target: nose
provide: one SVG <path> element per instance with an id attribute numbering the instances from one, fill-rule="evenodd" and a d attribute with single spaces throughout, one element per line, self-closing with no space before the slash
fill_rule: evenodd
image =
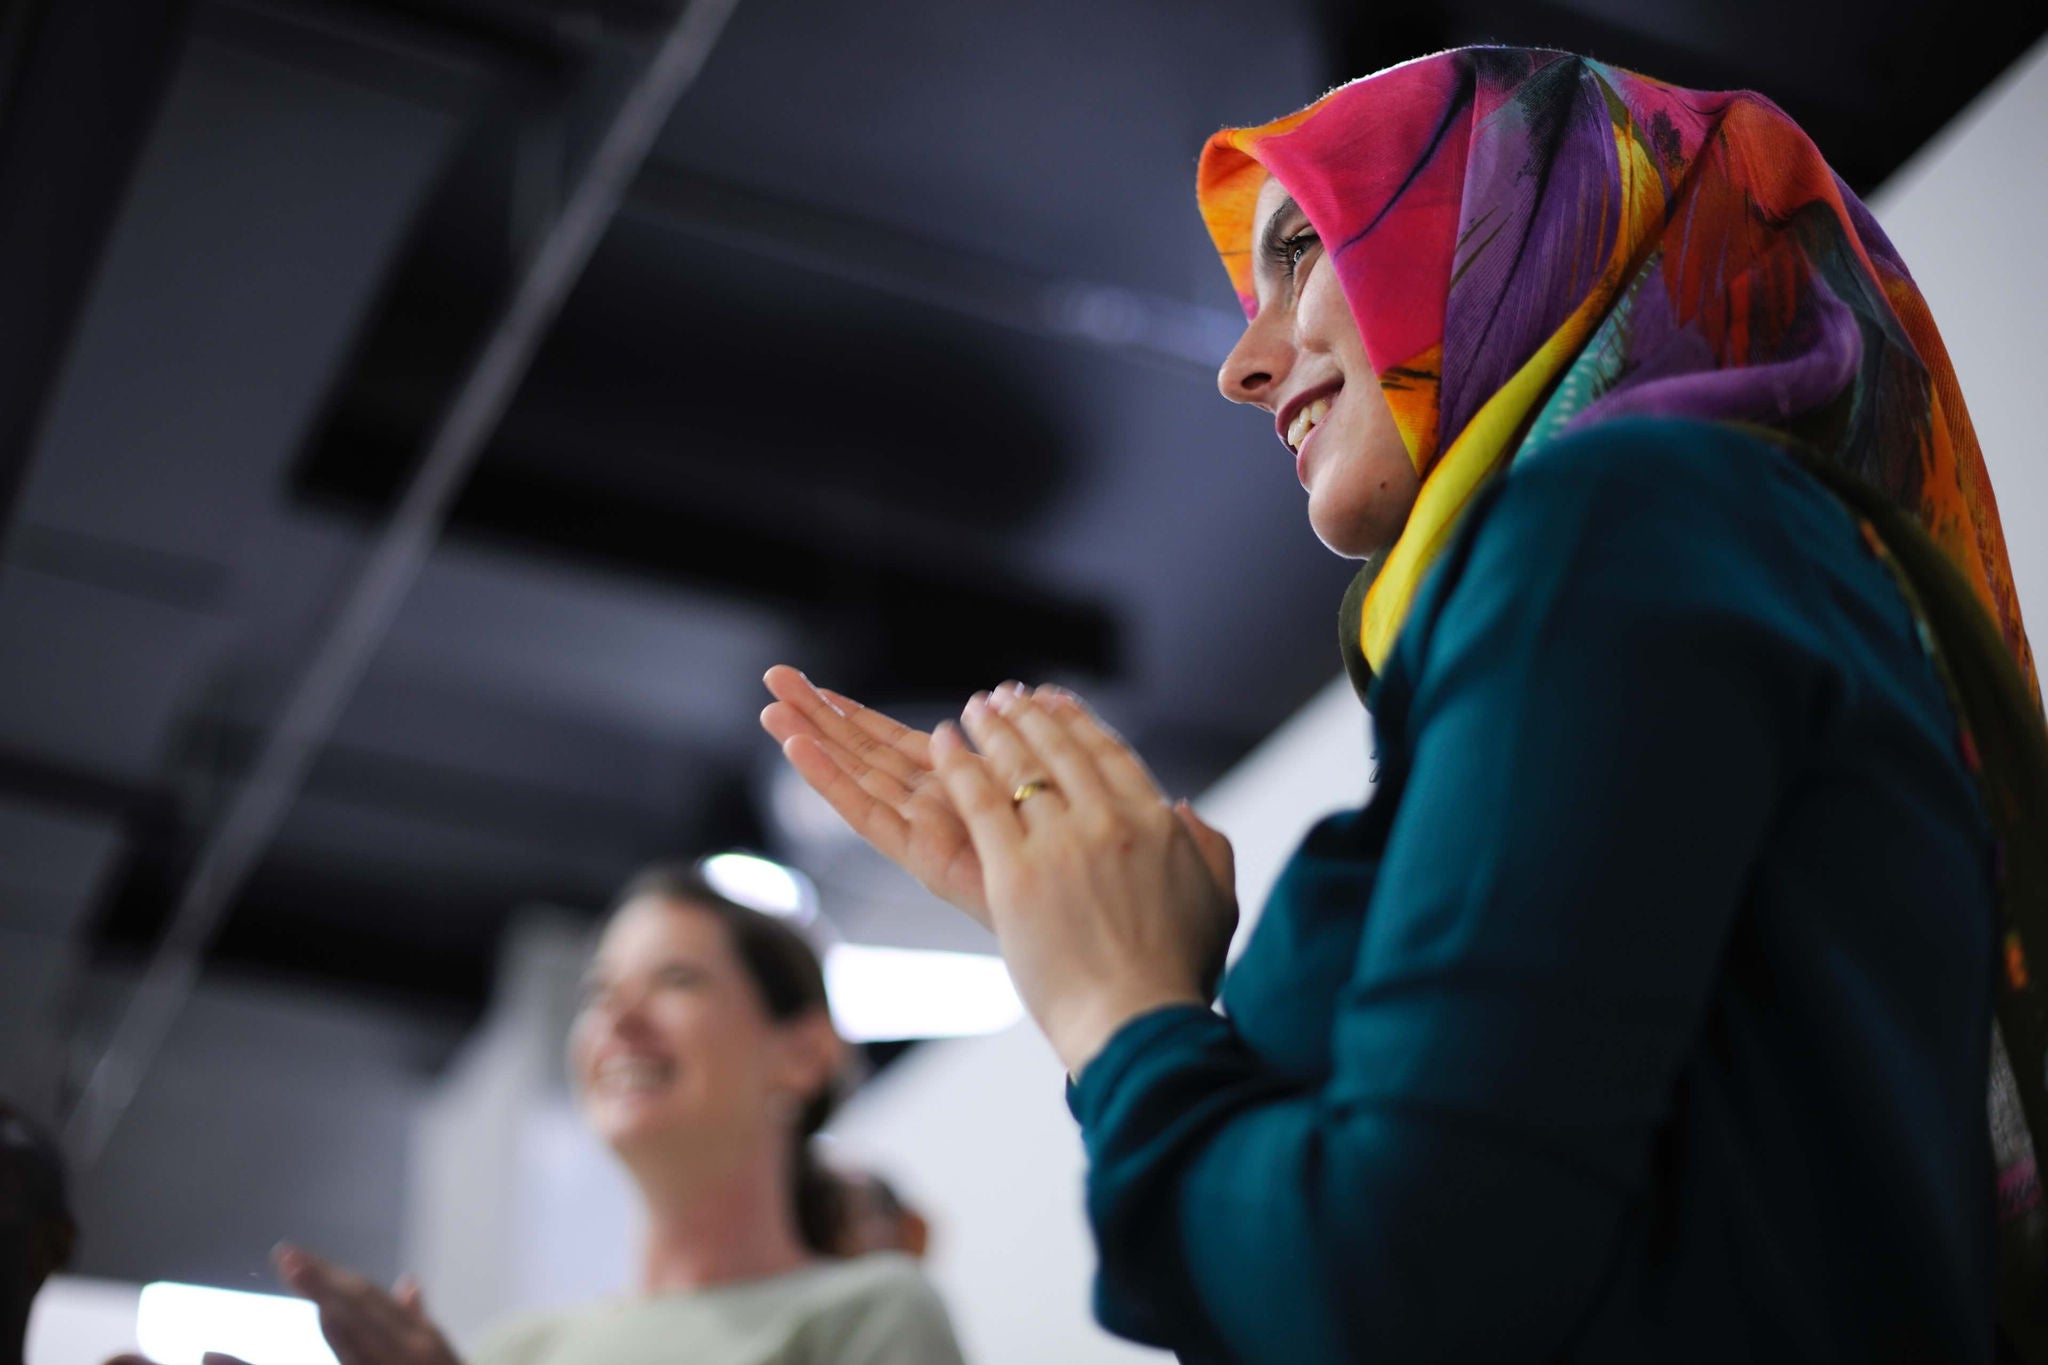
<path id="1" fill-rule="evenodd" d="M 587 1006 L 597 1037 L 632 1037 L 645 1029 L 646 1023 L 644 1012 L 647 996 L 645 988 L 638 983 L 626 981 L 609 985 Z"/>
<path id="2" fill-rule="evenodd" d="M 1251 320 L 1218 371 L 1218 388 L 1224 398 L 1235 403 L 1256 405 L 1271 411 L 1276 408 L 1278 392 L 1293 357 L 1291 337 L 1278 308 L 1266 307 Z"/>

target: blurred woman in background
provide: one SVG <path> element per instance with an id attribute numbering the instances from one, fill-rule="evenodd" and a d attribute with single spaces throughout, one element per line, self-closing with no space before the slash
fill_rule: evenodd
<path id="1" fill-rule="evenodd" d="M 1072 1076 L 1101 1265 L 1096 1308 L 1111 1329 L 1201 1360 L 1988 1361 L 1996 1283 L 2008 1347 L 2048 1359 L 2048 1279 L 2034 1141 L 2048 1132 L 2048 743 L 1986 468 L 1930 312 L 1883 232 L 1796 125 L 1760 96 L 1683 90 L 1562 52 L 1467 48 L 1392 67 L 1266 126 L 1217 133 L 1200 162 L 1199 205 L 1249 320 L 1219 379 L 1225 397 L 1272 413 L 1323 543 L 1366 564 L 1339 617 L 1345 665 L 1373 715 L 1380 780 L 1371 804 L 1317 823 L 1288 866 L 1212 1011 L 1236 915 L 1227 844 L 1162 793 L 1123 743 L 1061 691 L 1002 685 L 935 732 L 920 734 L 779 667 L 763 722 L 799 771 L 873 844 L 994 929 L 1023 998 Z"/>
<path id="2" fill-rule="evenodd" d="M 820 959 L 800 933 L 781 921 L 728 900 L 688 868 L 655 868 L 630 882 L 603 931 L 568 1045 L 569 1066 L 585 1118 L 623 1163 L 641 1194 L 647 1223 L 637 1294 L 512 1324 L 496 1332 L 472 1359 L 476 1365 L 958 1365 L 961 1358 L 942 1304 L 909 1257 L 894 1252 L 840 1259 L 847 1233 L 842 1187 L 811 1152 L 811 1139 L 831 1114 L 845 1049 L 831 1023 Z M 285 1247 L 277 1258 L 282 1279 L 320 1307 L 322 1328 L 342 1365 L 453 1365 L 457 1358 L 408 1282 L 392 1293 L 301 1250 Z"/>

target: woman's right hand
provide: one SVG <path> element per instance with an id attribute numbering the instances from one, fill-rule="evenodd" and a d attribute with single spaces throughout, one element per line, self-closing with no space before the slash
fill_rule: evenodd
<path id="1" fill-rule="evenodd" d="M 452 1348 L 427 1314 L 417 1282 L 408 1276 L 390 1292 L 309 1252 L 282 1244 L 272 1253 L 276 1270 L 287 1286 L 315 1304 L 323 1337 L 341 1365 L 462 1365 Z M 252 1365 L 236 1356 L 211 1351 L 204 1353 L 202 1365 Z M 141 1354 L 129 1353 L 108 1359 L 104 1365 L 156 1365 Z"/>
<path id="2" fill-rule="evenodd" d="M 272 1255 L 279 1276 L 289 1288 L 316 1304 L 322 1334 L 341 1365 L 462 1365 L 451 1346 L 427 1314 L 417 1282 L 407 1277 L 392 1292 L 299 1248 L 281 1245 Z"/>
<path id="3" fill-rule="evenodd" d="M 966 828 L 932 766 L 929 734 L 911 728 L 835 692 L 818 688 L 793 667 L 778 665 L 763 678 L 775 700 L 761 712 L 762 727 L 779 742 L 792 766 L 856 832 L 930 890 L 987 927 L 989 920 L 981 866 Z"/>

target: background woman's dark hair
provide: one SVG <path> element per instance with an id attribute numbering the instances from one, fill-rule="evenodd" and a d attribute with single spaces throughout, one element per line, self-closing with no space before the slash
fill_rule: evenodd
<path id="1" fill-rule="evenodd" d="M 32 1300 L 46 1278 L 67 1266 L 78 1234 L 66 1195 L 63 1161 L 52 1138 L 24 1113 L 0 1099 L 0 1359 L 18 1350 Z"/>
<path id="2" fill-rule="evenodd" d="M 633 877 L 619 894 L 613 911 L 638 898 L 654 897 L 711 913 L 724 924 L 738 957 L 756 986 L 770 1018 L 787 1022 L 829 1007 L 821 960 L 807 938 L 787 922 L 739 903 L 720 893 L 690 864 L 664 864 L 647 868 Z M 839 1179 L 816 1158 L 811 1139 L 826 1123 L 838 1102 L 836 1077 L 805 1102 L 798 1119 L 791 1174 L 794 1207 L 802 1240 L 814 1253 L 833 1254 L 843 1241 L 847 1202 Z"/>

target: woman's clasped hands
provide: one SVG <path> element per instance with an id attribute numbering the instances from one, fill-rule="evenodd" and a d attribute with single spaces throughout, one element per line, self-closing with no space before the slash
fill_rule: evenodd
<path id="1" fill-rule="evenodd" d="M 944 723 L 927 735 L 810 683 L 792 668 L 777 667 L 765 679 L 776 699 L 761 716 L 795 768 L 853 828 L 932 890 L 993 929 L 1023 1002 L 1070 1071 L 1076 1075 L 1126 1021 L 1172 1003 L 1205 1005 L 1212 998 L 1237 921 L 1232 854 L 1226 838 L 1203 823 L 1185 802 L 1169 804 L 1139 758 L 1070 693 L 1009 683 L 969 700 L 959 727 Z"/>

